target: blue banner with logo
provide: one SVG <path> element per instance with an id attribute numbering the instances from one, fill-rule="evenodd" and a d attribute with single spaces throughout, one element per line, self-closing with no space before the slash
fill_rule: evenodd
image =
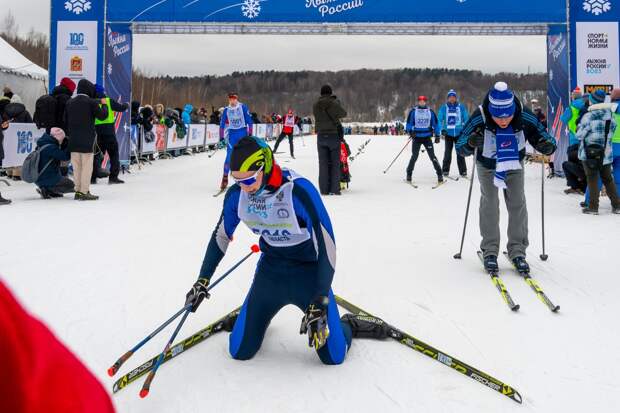
<path id="1" fill-rule="evenodd" d="M 108 24 L 106 28 L 105 45 L 105 52 L 104 85 L 107 96 L 120 103 L 127 103 L 130 107 L 131 99 L 132 77 L 132 34 L 129 25 L 123 24 Z M 119 147 L 120 161 L 128 164 L 130 158 L 131 146 L 131 112 L 129 108 L 126 112 L 115 112 L 115 125 L 116 135 Z"/>
<path id="2" fill-rule="evenodd" d="M 567 159 L 568 138 L 566 126 L 561 122 L 560 118 L 564 111 L 570 105 L 569 96 L 569 56 L 568 52 L 569 44 L 567 33 L 567 28 L 564 24 L 550 27 L 547 37 L 547 66 L 548 76 L 547 113 L 548 131 L 554 137 L 559 145 L 554 157 L 555 169 L 558 174 L 562 173 L 561 165 Z"/>
<path id="3" fill-rule="evenodd" d="M 342 22 L 346 23 L 439 22 L 478 23 L 509 22 L 566 23 L 566 0 L 436 0 L 432 1 L 422 0 L 130 0 L 108 0 L 107 11 L 107 20 L 115 22 L 262 22 Z"/>

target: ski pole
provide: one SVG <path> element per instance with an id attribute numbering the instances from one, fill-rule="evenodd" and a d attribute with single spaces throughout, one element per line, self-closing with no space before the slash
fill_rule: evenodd
<path id="1" fill-rule="evenodd" d="M 412 139 L 410 136 L 409 138 L 405 145 L 394 159 L 389 165 L 383 172 L 385 175 L 387 172 L 392 166 L 400 156 L 404 150 L 405 150 L 409 143 Z"/>
<path id="2" fill-rule="evenodd" d="M 470 184 L 467 204 L 465 217 L 462 235 L 461 241 L 460 248 L 459 252 L 452 257 L 455 259 L 461 259 L 463 250 L 466 231 L 471 200 L 476 168 L 477 162 L 477 155 L 478 149 L 476 146 L 473 157 L 474 157 L 471 178 Z"/>
<path id="3" fill-rule="evenodd" d="M 541 166 L 542 164 L 541 173 L 541 204 L 542 226 L 542 254 L 540 254 L 540 259 L 543 261 L 547 261 L 548 257 L 546 253 L 545 236 L 545 160 L 543 156 Z"/>
<path id="4" fill-rule="evenodd" d="M 130 350 L 118 359 L 108 370 L 108 375 L 111 377 L 115 375 L 123 364 L 138 350 L 148 342 L 182 314 L 192 308 L 190 303 L 181 309 L 175 314 Z M 252 245 L 250 253 L 243 258 L 225 273 L 215 281 L 208 286 L 207 292 L 211 290 L 245 261 L 253 254 L 261 251 L 258 245 Z"/>

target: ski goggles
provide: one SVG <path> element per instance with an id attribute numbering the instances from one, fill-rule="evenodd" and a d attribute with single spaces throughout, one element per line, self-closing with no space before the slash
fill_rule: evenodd
<path id="1" fill-rule="evenodd" d="M 242 179 L 238 179 L 233 176 L 234 181 L 238 184 L 241 185 L 249 186 L 254 185 L 257 181 L 258 174 L 263 171 L 264 166 L 261 166 L 259 170 L 256 171 L 256 173 L 249 177 Z"/>

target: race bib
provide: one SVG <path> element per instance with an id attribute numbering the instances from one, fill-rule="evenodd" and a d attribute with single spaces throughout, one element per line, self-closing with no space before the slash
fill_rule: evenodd
<path id="1" fill-rule="evenodd" d="M 416 108 L 415 115 L 415 129 L 429 129 L 431 126 L 431 113 L 430 109 L 426 108 L 424 109 Z"/>
<path id="2" fill-rule="evenodd" d="M 241 129 L 246 127 L 245 116 L 244 118 L 243 108 L 241 104 L 239 104 L 235 107 L 227 107 L 227 116 L 229 124 L 229 129 Z"/>

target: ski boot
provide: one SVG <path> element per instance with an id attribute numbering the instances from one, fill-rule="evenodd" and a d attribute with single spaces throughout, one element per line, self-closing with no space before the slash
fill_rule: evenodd
<path id="1" fill-rule="evenodd" d="M 232 332 L 233 329 L 239 314 L 238 312 L 234 312 L 236 313 L 227 316 L 223 321 L 222 326 L 223 330 L 228 332 Z"/>
<path id="2" fill-rule="evenodd" d="M 364 315 L 356 315 L 348 313 L 343 315 L 341 318 L 341 322 L 347 323 L 351 328 L 353 338 L 365 338 L 384 339 L 389 337 L 389 326 L 382 320 L 375 317 Z"/>
<path id="3" fill-rule="evenodd" d="M 599 214 L 598 210 L 593 209 L 589 207 L 585 207 L 582 209 L 582 213 L 589 215 L 599 215 Z"/>
<path id="4" fill-rule="evenodd" d="M 490 273 L 497 273 L 499 270 L 499 268 L 496 255 L 489 255 L 485 257 L 483 262 L 485 270 Z"/>
<path id="5" fill-rule="evenodd" d="M 525 258 L 526 257 L 516 257 L 511 260 L 516 270 L 521 273 L 529 273 L 530 271 L 530 267 Z"/>

